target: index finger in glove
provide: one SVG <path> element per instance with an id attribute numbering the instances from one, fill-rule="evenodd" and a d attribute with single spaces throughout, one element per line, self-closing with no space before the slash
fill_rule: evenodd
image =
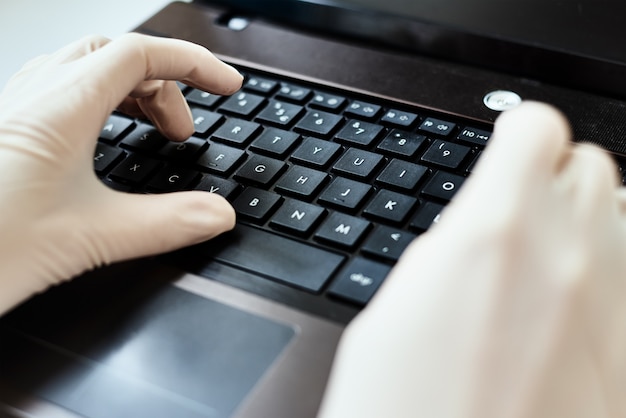
<path id="1" fill-rule="evenodd" d="M 127 34 L 109 43 L 94 53 L 84 57 L 84 64 L 90 67 L 91 78 L 104 100 L 99 102 L 107 107 L 103 110 L 106 115 L 114 110 L 140 83 L 146 80 L 180 80 L 191 86 L 213 93 L 223 95 L 230 95 L 241 87 L 242 77 L 234 68 L 222 62 L 204 47 L 182 40 L 159 38 L 135 34 Z"/>

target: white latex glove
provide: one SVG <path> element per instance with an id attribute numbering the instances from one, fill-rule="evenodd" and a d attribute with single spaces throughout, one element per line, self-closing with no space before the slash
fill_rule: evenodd
<path id="1" fill-rule="evenodd" d="M 163 195 L 133 195 L 116 192 L 105 187 L 93 173 L 93 157 L 97 138 L 109 114 L 119 105 L 122 110 L 149 117 L 162 132 L 173 140 L 184 140 L 194 132 L 190 110 L 175 82 L 161 80 L 180 80 L 194 87 L 218 94 L 231 94 L 241 86 L 242 78 L 238 72 L 220 61 L 202 47 L 181 41 L 130 34 L 113 41 L 98 37 L 91 37 L 75 43 L 49 56 L 42 56 L 30 62 L 12 78 L 0 96 L 0 314 L 33 294 L 94 267 L 120 260 L 163 252 L 210 238 L 234 226 L 235 213 L 228 203 L 218 195 L 201 192 L 186 192 Z"/>
<path id="2" fill-rule="evenodd" d="M 373 300 L 348 328 L 341 342 L 320 417 L 529 418 L 626 417 L 626 208 L 623 190 L 618 188 L 617 169 L 607 155 L 591 145 L 572 146 L 566 120 L 551 107 L 528 102 L 498 118 L 488 152 L 435 227 L 412 243 Z"/>

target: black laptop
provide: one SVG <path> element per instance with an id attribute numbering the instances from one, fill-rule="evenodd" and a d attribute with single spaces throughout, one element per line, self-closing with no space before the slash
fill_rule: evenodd
<path id="1" fill-rule="evenodd" d="M 113 113 L 104 126 L 94 155 L 94 171 L 110 187 L 130 193 L 163 193 L 198 189 L 225 196 L 237 210 L 238 221 L 235 229 L 209 242 L 164 255 L 118 264 L 97 270 L 24 303 L 0 320 L 0 414 L 22 417 L 234 417 L 303 418 L 316 416 L 337 344 L 344 326 L 369 302 L 408 243 L 444 217 L 443 210 L 468 177 L 488 143 L 497 114 L 527 99 L 553 103 L 572 119 L 576 140 L 597 143 L 611 151 L 619 163 L 626 147 L 626 3 L 593 1 L 365 0 L 203 1 L 171 4 L 136 29 L 145 34 L 186 39 L 204 45 L 245 75 L 243 89 L 229 97 L 216 96 L 179 84 L 191 107 L 197 132 L 183 144 L 168 143 L 148 122 Z"/>

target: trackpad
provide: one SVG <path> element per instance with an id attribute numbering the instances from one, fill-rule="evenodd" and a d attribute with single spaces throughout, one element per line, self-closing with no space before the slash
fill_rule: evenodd
<path id="1" fill-rule="evenodd" d="M 95 417 L 229 417 L 294 336 L 293 328 L 236 309 L 218 302 L 206 299 L 171 286 L 164 286 L 146 298 L 127 297 L 112 309 L 100 310 L 86 309 L 88 318 L 75 317 L 73 323 L 77 328 L 66 326 L 43 327 L 18 321 L 21 335 L 3 332 L 2 356 L 3 376 L 20 381 L 25 387 L 46 399 L 82 415 Z M 69 319 L 60 315 L 53 323 Z"/>

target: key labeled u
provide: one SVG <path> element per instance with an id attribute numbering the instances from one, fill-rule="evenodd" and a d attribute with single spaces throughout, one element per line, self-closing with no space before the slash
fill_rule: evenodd
<path id="1" fill-rule="evenodd" d="M 354 160 L 353 165 L 358 166 L 362 165 L 365 161 L 364 158 L 358 157 Z"/>

